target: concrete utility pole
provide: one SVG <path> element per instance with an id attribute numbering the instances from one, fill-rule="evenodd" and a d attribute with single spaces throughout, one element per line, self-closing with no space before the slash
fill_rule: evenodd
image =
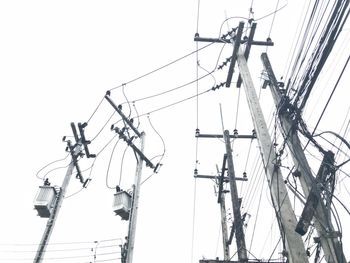
<path id="1" fill-rule="evenodd" d="M 132 141 L 134 137 L 128 138 L 124 133 L 124 128 L 120 129 L 117 127 L 112 127 L 112 131 L 113 130 L 120 135 L 118 136 L 125 141 L 134 151 L 137 158 L 137 165 L 135 174 L 135 178 L 133 187 L 132 204 L 129 220 L 128 237 L 127 243 L 125 244 L 126 250 L 126 260 L 124 257 L 122 260 L 123 262 L 124 258 L 126 263 L 132 263 L 133 258 L 134 246 L 135 242 L 136 228 L 138 208 L 140 194 L 141 178 L 143 163 L 144 161 L 147 167 L 153 168 L 155 173 L 159 163 L 156 167 L 144 154 L 144 146 L 145 132 L 139 132 L 137 128 L 133 124 L 123 113 L 119 107 L 113 102 L 108 93 L 105 96 L 105 98 L 117 112 L 122 118 L 124 122 L 140 139 L 140 149 L 134 145 Z"/>
<path id="2" fill-rule="evenodd" d="M 136 225 L 137 219 L 138 207 L 140 192 L 141 178 L 143 162 L 143 157 L 139 156 L 137 161 L 137 165 L 136 169 L 134 186 L 132 202 L 132 207 L 130 217 L 128 235 L 128 241 L 126 263 L 132 263 L 136 231 Z M 146 133 L 142 132 L 140 138 L 140 150 L 143 154 L 144 148 L 144 144 L 145 134 Z"/>
<path id="3" fill-rule="evenodd" d="M 287 105 L 281 105 L 282 99 L 282 95 L 280 90 L 270 62 L 266 53 L 262 53 L 261 57 L 263 64 L 268 76 L 268 83 L 271 89 L 272 96 L 277 109 L 279 110 L 278 115 L 280 122 L 280 129 L 285 138 L 288 138 L 287 143 L 289 149 L 290 149 L 295 167 L 300 174 L 299 178 L 304 195 L 308 197 L 314 183 L 315 179 L 313 176 L 299 139 L 297 132 L 293 124 L 293 122 L 290 116 L 286 110 L 282 110 L 281 107 Z M 325 260 L 328 262 L 342 263 L 347 262 L 343 253 L 341 244 L 339 242 L 338 237 L 335 232 L 332 223 L 328 218 L 328 213 L 323 202 L 319 202 L 315 210 L 314 224 L 320 238 L 321 245 L 325 256 Z"/>
<path id="4" fill-rule="evenodd" d="M 221 220 L 222 232 L 223 246 L 224 260 L 229 260 L 230 258 L 229 250 L 228 237 L 227 225 L 226 208 L 225 197 L 223 189 L 223 179 L 225 171 L 226 162 L 226 158 L 224 156 L 224 160 L 221 175 L 218 180 L 219 191 L 218 194 L 218 202 L 220 205 Z M 218 177 L 220 173 L 218 166 L 217 167 L 216 165 Z"/>
<path id="5" fill-rule="evenodd" d="M 224 138 L 228 143 L 225 144 L 225 154 L 224 154 L 222 167 L 221 169 L 221 174 L 217 166 L 217 176 L 195 174 L 195 178 L 213 179 L 217 181 L 218 187 L 218 199 L 217 201 L 220 205 L 222 232 L 223 243 L 224 261 L 227 262 L 235 262 L 230 260 L 230 246 L 232 242 L 234 233 L 236 232 L 236 240 L 238 256 L 241 262 L 248 262 L 244 237 L 243 224 L 240 212 L 240 203 L 237 192 L 236 181 L 247 181 L 246 177 L 241 178 L 239 177 L 235 177 L 233 165 L 233 160 L 231 147 L 229 143 L 230 139 L 236 139 L 240 138 L 245 139 L 256 139 L 256 134 L 248 135 L 240 135 L 236 134 L 230 135 L 228 131 L 223 134 L 204 134 L 196 133 L 196 138 Z M 231 230 L 230 236 L 228 239 L 228 234 L 226 212 L 225 193 L 228 192 L 223 189 L 224 183 L 230 183 L 232 205 L 234 212 L 234 224 Z M 225 174 L 228 169 L 228 176 L 225 177 Z M 230 160 L 228 160 L 228 155 L 230 155 Z"/>
<path id="6" fill-rule="evenodd" d="M 225 129 L 224 134 L 225 146 L 226 150 L 227 158 L 228 173 L 230 188 L 231 197 L 233 209 L 234 219 L 234 225 L 236 237 L 237 252 L 239 261 L 243 263 L 248 261 L 247 253 L 243 228 L 243 226 L 240 209 L 240 204 L 238 196 L 237 186 L 236 185 L 235 174 L 233 162 L 232 151 L 230 143 L 229 131 Z"/>
<path id="7" fill-rule="evenodd" d="M 66 193 L 66 190 L 70 181 L 73 171 L 76 165 L 76 157 L 80 154 L 81 150 L 81 144 L 77 143 L 73 149 L 68 140 L 68 146 L 72 152 L 71 151 L 72 156 L 72 160 L 68 168 L 61 187 L 59 192 L 58 192 L 56 201 L 52 212 L 49 218 L 43 235 L 33 262 L 38 263 L 42 262 L 46 247 L 49 241 L 55 223 L 63 201 Z"/>
<path id="8" fill-rule="evenodd" d="M 308 262 L 302 238 L 295 231 L 296 223 L 297 225 L 296 219 L 281 172 L 279 165 L 273 163 L 274 154 L 272 142 L 259 102 L 243 51 L 239 48 L 237 55 L 237 62 L 240 74 L 242 78 L 247 99 L 257 136 L 264 165 L 265 171 L 269 186 L 275 211 L 278 218 L 280 230 L 284 243 L 288 260 L 289 263 L 304 262 Z"/>

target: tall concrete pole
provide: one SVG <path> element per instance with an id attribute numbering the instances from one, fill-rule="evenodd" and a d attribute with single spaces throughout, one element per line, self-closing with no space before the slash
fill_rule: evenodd
<path id="1" fill-rule="evenodd" d="M 287 143 L 289 149 L 290 149 L 295 167 L 300 173 L 299 179 L 305 196 L 308 197 L 313 184 L 315 180 L 313 176 L 296 131 L 293 125 L 293 123 L 287 111 L 281 111 L 277 114 L 280 119 L 280 129 L 284 137 L 288 138 Z M 321 245 L 327 262 L 332 262 L 342 263 L 347 262 L 344 255 L 340 244 L 336 235 L 334 235 L 334 228 L 331 221 L 327 219 L 329 218 L 323 202 L 319 202 L 315 211 L 316 215 L 314 218 L 314 224 L 320 238 Z M 272 96 L 277 109 L 281 107 L 282 95 L 278 87 L 277 81 L 266 53 L 262 53 L 261 58 L 269 79 L 269 85 L 271 89 Z"/>
<path id="2" fill-rule="evenodd" d="M 230 249 L 229 251 L 228 237 L 227 222 L 226 211 L 225 196 L 223 191 L 219 191 L 219 196 L 218 201 L 220 205 L 221 220 L 222 232 L 223 246 L 224 260 L 230 260 L 230 253 L 229 255 Z M 220 173 L 218 166 L 217 167 L 216 165 L 218 177 Z M 222 180 L 220 183 L 219 181 L 219 186 L 220 188 L 220 184 L 224 184 Z"/>
<path id="3" fill-rule="evenodd" d="M 76 162 L 76 158 L 81 150 L 81 144 L 77 143 L 74 149 L 72 149 L 72 160 L 68 167 L 66 174 L 59 192 L 52 212 L 49 218 L 44 232 L 40 243 L 35 257 L 33 262 L 38 263 L 42 262 L 46 247 L 48 243 L 56 221 L 59 212 L 63 201 L 65 197 L 66 191 L 71 178 L 71 176 L 75 167 Z M 71 148 L 69 141 L 68 143 L 69 148 Z"/>
<path id="4" fill-rule="evenodd" d="M 129 227 L 128 234 L 128 239 L 127 252 L 126 263 L 132 263 L 135 242 L 136 226 L 137 219 L 138 207 L 140 192 L 141 179 L 143 163 L 143 159 L 139 154 L 137 164 L 135 176 L 134 187 L 132 202 L 132 207 L 130 217 Z M 144 140 L 145 134 L 143 131 L 140 135 L 140 150 L 142 154 L 144 150 Z"/>
<path id="5" fill-rule="evenodd" d="M 241 216 L 240 207 L 240 203 L 239 201 L 234 169 L 232 153 L 232 149 L 231 148 L 229 131 L 225 129 L 224 134 L 225 145 L 227 157 L 228 174 L 230 187 L 230 190 L 234 217 L 234 223 L 236 239 L 237 251 L 239 262 L 248 262 L 247 252 L 246 248 L 244 231 L 243 230 L 243 224 Z"/>
<path id="6" fill-rule="evenodd" d="M 266 175 L 268 182 L 275 211 L 278 218 L 280 230 L 285 245 L 287 258 L 289 263 L 304 262 L 308 262 L 304 245 L 301 236 L 294 231 L 297 223 L 296 219 L 281 172 L 280 167 L 273 163 L 274 155 L 272 142 L 259 102 L 243 51 L 239 48 L 237 56 L 237 62 L 241 76 L 242 77 L 247 100 L 253 121 L 254 127 L 257 133 L 257 137 L 262 157 Z"/>

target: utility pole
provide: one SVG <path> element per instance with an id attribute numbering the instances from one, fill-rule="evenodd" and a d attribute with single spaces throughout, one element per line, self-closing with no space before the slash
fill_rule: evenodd
<path id="1" fill-rule="evenodd" d="M 283 239 L 284 246 L 286 250 L 284 254 L 286 255 L 289 263 L 304 262 L 308 262 L 303 242 L 300 236 L 294 231 L 297 223 L 296 219 L 283 178 L 280 168 L 277 164 L 273 163 L 274 154 L 272 142 L 260 105 L 243 51 L 239 47 L 237 54 L 237 62 L 240 74 L 242 78 L 249 108 L 257 135 L 266 175 L 268 182 L 274 207 L 279 224 L 281 235 Z"/>
<path id="2" fill-rule="evenodd" d="M 143 160 L 140 155 L 137 160 L 137 164 L 135 176 L 134 191 L 133 190 L 132 207 L 130 217 L 128 233 L 128 239 L 126 263 L 132 263 L 134 247 L 135 242 L 136 226 L 137 219 L 138 207 L 140 192 L 141 178 L 143 162 Z M 146 133 L 142 132 L 140 138 L 140 147 L 142 154 L 144 150 L 144 144 L 145 134 Z"/>
<path id="3" fill-rule="evenodd" d="M 278 111 L 280 129 L 285 138 L 287 138 L 287 145 L 291 152 L 294 164 L 297 170 L 299 175 L 298 177 L 305 196 L 309 197 L 311 189 L 315 183 L 315 179 L 312 174 L 311 170 L 305 155 L 292 119 L 288 112 L 288 98 L 282 95 L 283 90 L 280 89 L 268 57 L 266 53 L 262 53 L 261 58 L 268 77 L 268 84 L 269 84 L 274 102 Z M 323 202 L 319 202 L 315 209 L 314 224 L 320 238 L 321 245 L 327 262 L 342 263 L 347 262 L 343 253 L 341 244 L 340 244 L 331 221 L 328 216 L 327 210 Z"/>
<path id="4" fill-rule="evenodd" d="M 232 151 L 230 143 L 229 130 L 224 130 L 224 136 L 226 152 L 227 157 L 228 173 L 230 188 L 231 197 L 233 209 L 234 219 L 234 226 L 236 235 L 236 239 L 237 251 L 239 261 L 243 263 L 248 261 L 244 235 L 242 219 L 240 209 L 240 202 L 239 202 L 237 189 L 233 162 Z"/>
<path id="5" fill-rule="evenodd" d="M 77 164 L 77 158 L 81 152 L 81 143 L 78 143 L 74 146 L 72 146 L 70 141 L 68 141 L 68 147 L 71 152 L 72 160 L 69 165 L 61 187 L 59 192 L 58 192 L 56 201 L 52 212 L 49 218 L 44 232 L 40 243 L 35 257 L 33 262 L 38 263 L 42 262 L 46 247 L 48 243 L 59 212 L 63 201 L 65 197 L 66 191 L 72 175 L 73 171 Z"/>
<path id="6" fill-rule="evenodd" d="M 140 149 L 133 143 L 134 136 L 130 137 L 130 138 L 124 134 L 125 130 L 129 128 L 125 127 L 121 129 L 117 127 L 112 126 L 112 130 L 113 130 L 120 135 L 118 136 L 122 139 L 134 150 L 137 161 L 137 165 L 135 175 L 132 198 L 132 203 L 131 210 L 129 218 L 129 223 L 127 240 L 125 244 L 125 256 L 122 257 L 122 262 L 132 263 L 135 244 L 136 229 L 137 217 L 139 205 L 140 191 L 143 162 L 149 167 L 153 169 L 156 174 L 159 163 L 155 166 L 144 154 L 144 148 L 145 132 L 139 132 L 137 128 L 133 124 L 131 120 L 122 113 L 121 107 L 116 105 L 109 96 L 109 92 L 106 93 L 105 98 L 117 112 L 123 120 L 124 124 L 128 126 L 136 135 L 136 137 L 140 138 Z"/>
<path id="7" fill-rule="evenodd" d="M 228 240 L 227 221 L 226 212 L 225 193 L 223 189 L 223 179 L 226 168 L 225 169 L 226 163 L 226 156 L 225 154 L 221 175 L 217 181 L 218 181 L 219 190 L 218 195 L 218 203 L 220 204 L 221 222 L 222 233 L 223 245 L 224 260 L 228 260 L 230 259 L 229 248 Z M 218 175 L 220 174 L 218 166 L 216 166 Z"/>
<path id="8" fill-rule="evenodd" d="M 231 245 L 234 233 L 236 233 L 237 254 L 240 262 L 247 262 L 248 260 L 244 237 L 242 217 L 240 211 L 240 202 L 237 190 L 236 181 L 247 181 L 246 177 L 241 178 L 239 177 L 235 177 L 233 162 L 232 152 L 230 144 L 230 139 L 256 139 L 256 135 L 254 130 L 252 135 L 240 135 L 237 133 L 230 135 L 228 131 L 225 131 L 224 134 L 200 134 L 199 129 L 196 133 L 196 138 L 224 138 L 225 142 L 225 153 L 223 158 L 223 162 L 221 170 L 221 174 L 217 166 L 217 176 L 203 175 L 199 175 L 197 170 L 195 174 L 195 178 L 215 179 L 218 185 L 218 199 L 217 201 L 220 205 L 221 220 L 223 244 L 224 260 L 226 263 L 235 262 L 230 260 L 230 245 Z M 223 187 L 224 183 L 229 183 L 230 185 L 231 198 L 234 215 L 234 220 L 229 239 L 228 237 L 225 196 L 224 195 L 226 192 Z M 228 171 L 228 176 L 225 176 L 226 171 Z M 222 262 L 220 261 L 215 261 L 216 262 Z"/>
<path id="9" fill-rule="evenodd" d="M 302 238 L 294 231 L 297 223 L 295 214 L 290 201 L 280 168 L 277 164 L 273 163 L 273 159 L 275 155 L 272 142 L 259 102 L 247 64 L 247 60 L 249 55 L 251 46 L 256 45 L 272 46 L 273 42 L 268 38 L 266 42 L 262 41 L 256 41 L 253 39 L 256 27 L 256 23 L 250 23 L 251 27 L 248 38 L 242 38 L 242 33 L 244 29 L 244 22 L 240 22 L 237 29 L 219 39 L 201 38 L 196 34 L 195 41 L 213 42 L 222 43 L 232 43 L 233 47 L 232 57 L 223 64 L 225 66 L 229 60 L 230 62 L 226 83 L 226 87 L 229 87 L 232 80 L 233 70 L 237 61 L 239 72 L 237 87 L 239 87 L 242 79 L 244 86 L 247 100 L 259 144 L 264 166 L 273 204 L 278 222 L 285 251 L 282 255 L 286 256 L 289 263 L 297 263 L 308 262 Z M 245 42 L 245 51 L 239 46 Z M 228 40 L 227 36 L 231 37 Z M 219 66 L 220 70 L 223 67 Z"/>

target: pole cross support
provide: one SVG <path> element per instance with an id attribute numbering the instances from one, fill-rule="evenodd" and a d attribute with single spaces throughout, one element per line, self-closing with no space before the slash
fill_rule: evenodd
<path id="1" fill-rule="evenodd" d="M 141 137 L 141 134 L 133 124 L 123 113 L 118 107 L 111 99 L 108 95 L 105 95 L 105 98 L 117 112 L 122 118 L 125 123 L 131 128 L 138 137 Z"/>
<path id="2" fill-rule="evenodd" d="M 114 129 L 116 133 L 118 133 L 120 137 L 121 138 L 139 155 L 141 159 L 145 161 L 146 165 L 147 166 L 153 169 L 157 168 L 156 167 L 143 153 L 138 147 L 136 147 L 132 141 L 133 138 L 128 139 L 126 135 L 124 134 L 122 130 L 121 130 L 117 127 L 114 128 Z M 142 135 L 141 133 L 140 135 Z"/>

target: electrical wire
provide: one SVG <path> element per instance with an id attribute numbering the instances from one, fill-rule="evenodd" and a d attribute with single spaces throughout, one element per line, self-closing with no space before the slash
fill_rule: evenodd
<path id="1" fill-rule="evenodd" d="M 163 138 L 160 134 L 155 128 L 151 121 L 150 116 L 151 115 L 147 115 L 148 119 L 150 125 L 155 133 L 157 134 L 161 141 L 163 146 L 163 150 L 162 154 L 158 155 L 157 156 L 152 158 L 151 160 L 157 157 L 161 157 L 158 163 L 159 168 L 158 169 L 157 171 L 154 170 L 152 174 L 147 177 L 140 183 L 142 184 L 144 183 L 151 178 L 154 174 L 159 172 L 159 170 L 162 165 L 162 163 L 161 163 L 165 155 L 166 151 L 166 147 L 165 142 Z"/>
<path id="2" fill-rule="evenodd" d="M 104 96 L 99 103 L 98 104 L 98 105 L 93 112 L 89 118 L 87 122 L 88 124 L 90 122 L 92 118 L 95 114 L 101 105 L 104 100 Z"/>
<path id="3" fill-rule="evenodd" d="M 88 168 L 82 171 L 83 172 L 89 170 L 90 170 L 89 176 L 88 176 L 87 180 L 90 180 L 92 178 L 92 174 L 93 168 L 95 164 L 95 163 L 99 156 L 106 148 L 114 139 L 117 135 L 116 133 L 108 142 L 108 143 L 104 145 L 100 151 L 96 154 L 96 156 L 93 161 L 92 165 Z M 79 190 L 69 195 L 65 196 L 65 199 L 72 197 L 78 194 L 83 190 L 87 188 L 83 187 L 81 187 Z"/>
<path id="4" fill-rule="evenodd" d="M 146 113 L 140 114 L 139 117 L 146 116 L 152 113 L 153 113 L 166 109 L 170 107 L 172 107 L 178 104 L 180 104 L 189 100 L 197 97 L 206 93 L 210 92 L 212 90 L 211 88 L 207 90 L 200 93 L 186 98 L 164 106 L 157 108 Z"/>
<path id="5" fill-rule="evenodd" d="M 117 89 L 118 89 L 124 85 L 126 85 L 141 79 L 154 73 L 169 66 L 190 56 L 197 53 L 197 52 L 202 50 L 212 45 L 214 43 L 210 43 L 210 44 L 203 46 L 203 47 L 189 53 L 168 63 L 151 71 L 133 79 L 116 87 L 109 90 L 110 91 Z"/>
<path id="6" fill-rule="evenodd" d="M 126 152 L 129 148 L 129 145 L 127 145 L 124 150 L 122 156 L 120 167 L 120 173 L 118 185 L 120 186 L 121 184 L 122 177 L 123 173 L 124 161 L 126 153 Z"/>
<path id="7" fill-rule="evenodd" d="M 195 233 L 196 211 L 196 206 L 197 200 L 196 202 L 197 196 L 197 180 L 195 177 L 194 182 L 193 199 L 192 219 L 192 227 L 191 244 L 191 262 L 193 262 L 194 248 Z"/>
<path id="8" fill-rule="evenodd" d="M 256 228 L 257 220 L 258 222 L 258 217 L 261 205 L 262 195 L 265 182 L 265 180 L 263 180 L 263 183 L 261 185 L 261 189 L 259 197 L 259 199 L 257 207 L 256 215 L 254 223 L 252 235 L 250 244 L 249 249 L 250 251 L 252 248 Z"/>
<path id="9" fill-rule="evenodd" d="M 82 241 L 64 242 L 51 242 L 48 244 L 46 245 L 49 247 L 59 245 L 69 245 L 86 244 L 94 244 L 97 242 L 101 242 L 99 243 L 105 242 L 120 241 L 121 243 L 122 239 L 120 238 L 109 238 L 111 239 L 107 239 L 96 241 Z M 13 246 L 17 247 L 30 246 L 37 246 L 41 244 L 37 243 L 0 243 L 0 246 Z"/>
<path id="10" fill-rule="evenodd" d="M 110 189 L 115 189 L 115 187 L 110 187 L 108 184 L 108 180 L 109 172 L 112 160 L 113 154 L 114 156 L 114 152 L 116 148 L 116 147 L 118 144 L 120 140 L 119 138 L 113 147 L 112 152 L 110 156 L 109 162 L 107 167 L 106 178 L 106 187 Z"/>
<path id="11" fill-rule="evenodd" d="M 48 173 L 45 174 L 44 177 L 39 177 L 39 173 L 46 168 L 51 165 L 58 162 L 66 160 L 70 154 L 68 153 L 64 158 L 53 161 L 49 163 L 43 167 L 36 173 L 36 177 L 41 180 L 44 180 L 46 176 Z"/>
<path id="12" fill-rule="evenodd" d="M 239 88 L 237 100 L 236 114 L 235 121 L 234 129 L 237 129 L 238 117 L 240 102 L 241 88 Z"/>
<path id="13" fill-rule="evenodd" d="M 343 68 L 340 74 L 334 87 L 333 88 L 331 93 L 328 99 L 316 124 L 312 133 L 312 135 L 314 134 L 325 112 L 329 104 L 329 103 L 333 96 L 336 89 L 337 88 L 340 81 L 347 66 L 350 59 L 350 55 L 349 55 Z"/>
<path id="14" fill-rule="evenodd" d="M 135 102 L 133 102 L 133 107 L 136 113 L 136 116 L 138 123 L 136 126 L 137 130 L 138 129 L 140 125 L 139 114 L 135 104 Z"/>
<path id="15" fill-rule="evenodd" d="M 271 24 L 268 35 L 268 37 L 271 37 L 271 34 L 275 19 L 277 11 L 279 4 L 279 0 L 277 0 L 276 6 L 273 16 Z M 266 49 L 266 51 L 268 47 L 267 45 Z"/>
<path id="16" fill-rule="evenodd" d="M 125 89 L 126 84 L 123 84 L 122 87 L 122 91 L 123 95 L 126 100 L 126 102 L 128 105 L 129 111 L 128 118 L 130 118 L 132 110 L 131 109 L 130 103 L 128 97 L 126 96 Z"/>
<path id="17" fill-rule="evenodd" d="M 274 12 L 268 13 L 268 14 L 261 17 L 257 19 L 254 20 L 257 21 L 258 21 L 266 18 L 272 15 L 276 15 L 275 14 L 280 11 L 288 5 L 288 3 L 286 3 L 286 4 L 278 9 L 277 8 Z"/>
<path id="18" fill-rule="evenodd" d="M 140 98 L 132 100 L 134 102 L 138 102 L 149 99 L 157 97 L 174 91 L 181 89 L 199 81 L 207 77 L 213 73 L 215 71 L 212 71 L 200 77 L 181 85 L 171 89 L 155 94 Z M 126 103 L 121 103 L 124 104 Z"/>
<path id="19" fill-rule="evenodd" d="M 115 111 L 113 111 L 113 112 L 105 123 L 95 136 L 91 139 L 91 142 L 95 140 L 101 133 L 105 128 L 115 114 Z"/>

